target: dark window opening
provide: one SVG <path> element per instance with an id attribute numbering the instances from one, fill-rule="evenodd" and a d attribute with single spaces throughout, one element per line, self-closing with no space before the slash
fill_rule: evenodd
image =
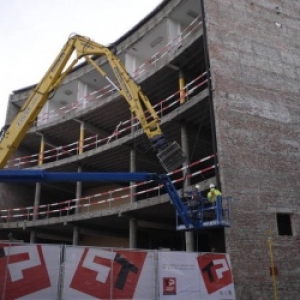
<path id="1" fill-rule="evenodd" d="M 291 216 L 288 214 L 284 214 L 278 213 L 277 216 L 277 220 L 278 234 L 281 235 L 287 235 L 291 236 L 292 234 L 291 220 Z"/>

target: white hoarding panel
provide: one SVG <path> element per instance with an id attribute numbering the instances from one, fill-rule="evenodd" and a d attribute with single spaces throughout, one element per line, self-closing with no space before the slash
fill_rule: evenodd
<path id="1" fill-rule="evenodd" d="M 61 248 L 59 246 L 43 245 L 1 244 L 0 247 L 0 294 L 3 300 L 21 299 L 40 300 L 40 299 L 47 300 L 53 300 L 54 295 L 56 297 L 58 290 L 58 284 Z"/>
<path id="2" fill-rule="evenodd" d="M 137 299 L 141 300 L 155 299 L 155 271 L 154 254 L 143 251 L 136 251 L 120 249 L 78 248 L 68 247 L 66 251 L 65 274 L 63 293 L 63 299 L 68 300 L 81 299 Z"/>
<path id="3" fill-rule="evenodd" d="M 158 263 L 159 293 L 159 299 L 163 300 L 168 299 L 187 300 L 233 300 L 235 299 L 232 275 L 230 263 L 227 255 L 219 253 L 201 253 L 173 252 L 160 252 L 158 255 Z"/>
<path id="4" fill-rule="evenodd" d="M 235 300 L 232 270 L 228 254 L 219 253 L 202 253 L 145 251 L 88 247 L 83 247 L 47 245 L 16 244 L 0 243 L 0 294 L 2 300 L 51 300 L 60 298 L 66 300 L 90 300 L 94 299 L 103 300 L 113 299 L 132 300 L 151 300 L 155 299 L 162 300 Z"/>

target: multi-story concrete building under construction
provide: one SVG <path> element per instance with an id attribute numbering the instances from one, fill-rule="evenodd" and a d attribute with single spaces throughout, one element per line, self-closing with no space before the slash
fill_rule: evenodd
<path id="1" fill-rule="evenodd" d="M 161 129 L 168 140 L 178 142 L 188 158 L 178 169 L 169 171 L 169 175 L 180 194 L 191 190 L 197 183 L 205 197 L 211 183 L 216 184 L 224 196 L 231 196 L 231 226 L 188 231 L 176 230 L 176 211 L 164 189 L 153 182 L 42 182 L 1 183 L 0 202 L 0 238 L 35 243 L 53 243 L 92 246 L 174 250 L 208 252 L 212 251 L 229 253 L 232 265 L 237 299 L 285 299 L 298 299 L 300 287 L 300 204 L 298 200 L 300 194 L 299 131 L 300 31 L 299 21 L 300 3 L 289 0 L 240 1 L 210 0 L 163 0 L 160 5 L 114 43 L 115 54 L 122 61 L 130 75 L 149 99 L 161 121 Z M 106 58 L 94 56 L 92 60 L 106 72 L 109 82 L 90 65 L 82 61 L 68 74 L 59 88 L 51 95 L 17 149 L 8 160 L 4 169 L 41 169 L 51 172 L 145 172 L 161 174 L 165 172 L 139 122 L 116 87 L 112 70 Z M 28 97 L 34 85 L 13 92 L 9 99 L 6 122 L 10 124 Z"/>

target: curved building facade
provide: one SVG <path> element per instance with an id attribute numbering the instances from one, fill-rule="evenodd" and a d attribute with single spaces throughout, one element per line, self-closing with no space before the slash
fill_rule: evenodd
<path id="1" fill-rule="evenodd" d="M 230 228 L 205 229 L 185 232 L 176 230 L 177 219 L 174 207 L 162 187 L 150 182 L 101 182 L 1 184 L 0 201 L 0 238 L 6 240 L 8 235 L 13 239 L 34 243 L 58 243 L 90 246 L 180 250 L 185 251 L 226 252 L 230 254 L 234 273 L 237 299 L 271 299 L 275 290 L 285 299 L 297 299 L 299 288 L 300 239 L 299 202 L 300 185 L 297 180 L 299 173 L 299 108 L 296 104 L 299 94 L 299 61 L 297 51 L 300 32 L 296 19 L 299 8 L 295 3 L 285 0 L 276 5 L 271 1 L 224 1 L 164 0 L 158 7 L 114 43 L 118 55 L 135 82 L 139 84 L 161 119 L 161 127 L 168 140 L 174 140 L 180 144 L 189 159 L 182 167 L 168 174 L 182 195 L 198 183 L 203 194 L 207 193 L 210 182 L 216 184 L 223 194 L 234 198 L 231 204 L 232 223 Z M 6 166 L 9 169 L 39 169 L 58 172 L 136 172 L 165 173 L 140 125 L 123 97 L 89 65 L 81 62 L 67 77 L 45 106 Z M 28 96 L 33 86 L 15 91 L 9 99 L 6 122 L 10 123 Z M 112 72 L 105 58 L 95 58 L 95 62 L 113 79 Z M 270 267 L 277 272 L 270 275 Z"/>

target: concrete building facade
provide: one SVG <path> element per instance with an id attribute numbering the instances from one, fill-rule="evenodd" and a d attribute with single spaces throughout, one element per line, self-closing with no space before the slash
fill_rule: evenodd
<path id="1" fill-rule="evenodd" d="M 209 183 L 215 182 L 225 195 L 232 195 L 231 212 L 232 223 L 230 228 L 208 229 L 191 232 L 175 231 L 176 217 L 174 208 L 163 190 L 151 183 L 97 183 L 1 184 L 0 201 L 1 220 L 0 227 L 0 238 L 5 240 L 10 233 L 16 239 L 28 242 L 43 242 L 153 249 L 162 248 L 191 251 L 227 251 L 230 255 L 233 267 L 237 299 L 272 299 L 276 291 L 280 299 L 297 299 L 300 287 L 300 240 L 299 201 L 300 185 L 297 179 L 299 175 L 299 87 L 299 16 L 300 4 L 296 1 L 282 1 L 166 0 L 115 43 L 117 53 L 131 75 L 148 97 L 161 118 L 162 129 L 168 138 L 179 142 L 188 157 L 187 165 L 169 174 L 181 194 L 196 184 L 200 184 L 203 194 L 207 192 Z M 127 102 L 100 77 L 92 67 L 83 63 L 70 73 L 61 87 L 47 104 L 5 168 L 39 168 L 51 171 L 149 172 L 164 173 L 137 121 L 131 114 Z M 14 92 L 8 102 L 7 119 L 8 125 L 27 98 L 32 86 Z M 102 58 L 95 61 L 111 76 L 111 71 L 106 60 Z M 277 271 L 270 275 L 270 267 Z"/>

